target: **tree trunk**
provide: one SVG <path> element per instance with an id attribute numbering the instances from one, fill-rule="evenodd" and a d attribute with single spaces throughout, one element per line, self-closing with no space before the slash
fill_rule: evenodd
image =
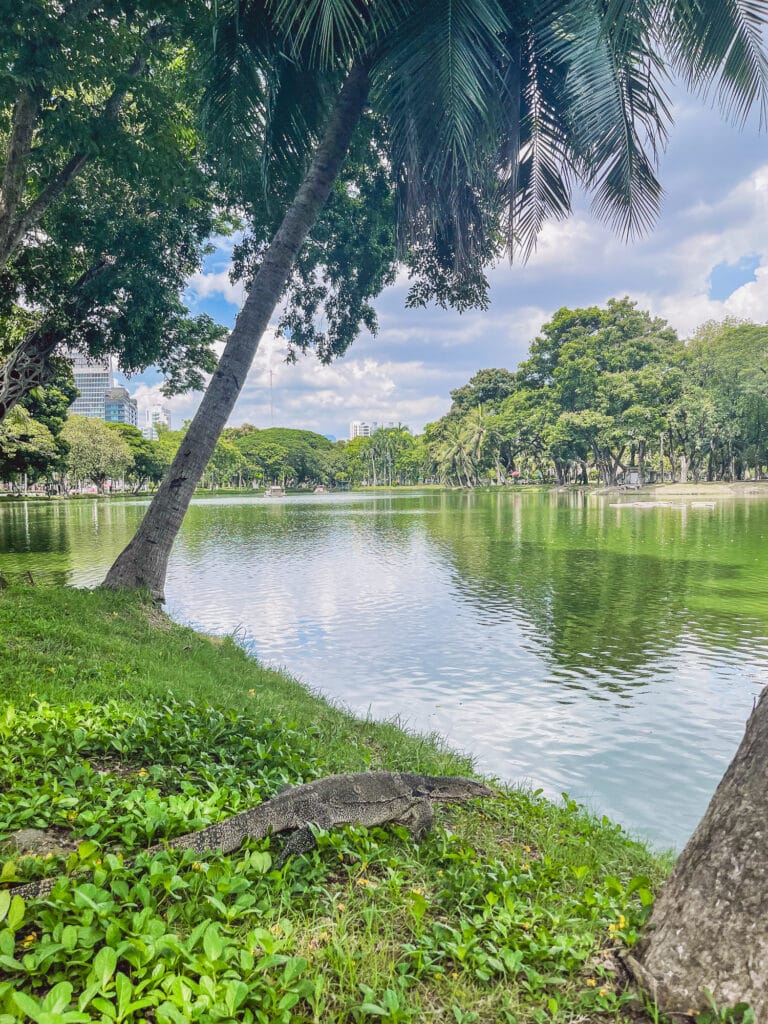
<path id="1" fill-rule="evenodd" d="M 339 94 L 324 135 L 305 178 L 268 250 L 254 279 L 208 388 L 172 463 L 134 537 L 109 570 L 103 585 L 112 588 L 142 588 L 162 601 L 169 555 L 194 491 L 239 395 L 263 334 L 278 302 L 299 249 L 318 218 L 344 161 L 352 135 L 364 108 L 369 86 L 367 69 L 355 64 Z"/>
<path id="2" fill-rule="evenodd" d="M 35 388 L 48 383 L 52 375 L 50 357 L 59 343 L 63 341 L 62 332 L 56 329 L 35 331 L 29 335 L 14 349 L 9 357 L 0 367 L 0 424 L 15 405 Z"/>
<path id="3" fill-rule="evenodd" d="M 749 1003 L 759 1024 L 768 1019 L 768 858 L 768 688 L 762 694 L 748 722 L 743 741 L 717 789 L 702 820 L 681 855 L 671 876 L 658 897 L 646 930 L 628 963 L 641 987 L 657 1000 L 662 1013 L 678 1013 L 709 1008 L 705 990 L 709 990 L 718 1006 Z"/>
<path id="4" fill-rule="evenodd" d="M 56 370 L 50 360 L 57 347 L 65 341 L 67 336 L 66 327 L 46 322 L 30 333 L 21 341 L 0 366 L 0 424 L 15 405 L 35 388 L 47 384 Z M 90 284 L 115 263 L 102 259 L 84 272 L 71 288 L 59 311 L 59 319 L 65 323 L 75 320 L 88 309 Z"/>

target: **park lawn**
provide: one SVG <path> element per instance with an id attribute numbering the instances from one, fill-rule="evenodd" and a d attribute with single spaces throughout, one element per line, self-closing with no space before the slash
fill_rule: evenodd
<path id="1" fill-rule="evenodd" d="M 349 828 L 318 836 L 318 850 L 274 866 L 280 839 L 247 842 L 236 854 L 140 853 L 150 843 L 197 829 L 254 805 L 286 785 L 341 771 L 387 768 L 438 774 L 472 773 L 471 762 L 428 737 L 354 718 L 284 674 L 263 668 L 228 638 L 210 638 L 175 624 L 141 596 L 62 588 L 10 587 L 0 592 L 0 844 L 19 828 L 62 827 L 79 842 L 78 852 L 45 858 L 0 854 L 2 887 L 44 875 L 68 874 L 48 897 L 27 903 L 0 893 L 0 1024 L 31 1020 L 44 1024 L 111 1021 L 180 1024 L 190 1021 L 286 1022 L 519 1022 L 656 1020 L 625 989 L 617 953 L 634 942 L 652 896 L 671 863 L 568 800 L 556 805 L 537 794 L 499 788 L 499 799 L 439 810 L 437 828 L 419 845 L 404 830 Z"/>

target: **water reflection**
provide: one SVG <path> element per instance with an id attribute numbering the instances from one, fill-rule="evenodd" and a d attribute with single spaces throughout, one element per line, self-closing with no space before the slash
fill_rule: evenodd
<path id="1" fill-rule="evenodd" d="M 619 509 L 581 493 L 430 493 L 400 495 L 330 495 L 270 500 L 254 498 L 202 500 L 192 506 L 173 557 L 168 584 L 169 609 L 178 617 L 212 631 L 235 631 L 263 658 L 288 669 L 359 712 L 398 718 L 420 729 L 435 729 L 476 754 L 482 766 L 507 778 L 526 779 L 555 795 L 565 790 L 666 844 L 682 842 L 697 820 L 739 739 L 753 698 L 766 678 L 768 501 L 722 501 L 715 510 Z M 143 512 L 142 503 L 93 501 L 6 504 L 0 509 L 0 572 L 44 571 L 78 584 L 95 584 L 130 536 Z"/>

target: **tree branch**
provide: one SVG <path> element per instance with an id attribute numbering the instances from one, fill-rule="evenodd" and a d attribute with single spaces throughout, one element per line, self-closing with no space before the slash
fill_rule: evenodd
<path id="1" fill-rule="evenodd" d="M 93 157 L 92 153 L 76 152 L 50 180 L 33 202 L 21 213 L 16 215 L 25 176 L 26 163 L 40 102 L 32 97 L 34 105 L 26 109 L 28 122 L 28 136 L 20 137 L 19 152 L 15 157 L 12 147 L 13 132 L 9 146 L 2 193 L 0 191 L 0 270 L 4 267 L 15 249 L 27 233 L 69 186 Z M 116 121 L 131 84 L 146 72 L 149 61 L 146 49 L 170 34 L 170 26 L 159 23 L 150 28 L 144 37 L 142 51 L 137 54 L 123 76 L 123 81 L 116 86 L 94 123 L 94 134 L 107 125 Z M 5 180 L 10 174 L 18 181 L 14 202 L 8 202 L 6 198 Z M 18 106 L 25 94 L 20 94 L 16 104 Z"/>
<path id="2" fill-rule="evenodd" d="M 82 314 L 89 301 L 88 286 L 109 268 L 115 266 L 116 260 L 104 257 L 87 269 L 72 286 L 59 314 L 54 318 L 49 318 L 27 334 L 0 366 L 0 424 L 12 408 L 34 388 L 46 384 L 50 378 L 51 368 L 50 359 L 57 347 L 66 341 L 71 323 Z"/>

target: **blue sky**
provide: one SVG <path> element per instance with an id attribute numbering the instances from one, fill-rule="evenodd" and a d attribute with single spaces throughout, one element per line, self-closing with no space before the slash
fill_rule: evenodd
<path id="1" fill-rule="evenodd" d="M 400 280 L 378 298 L 379 336 L 361 335 L 344 358 L 325 368 L 311 355 L 290 366 L 284 362 L 284 351 L 271 332 L 265 337 L 230 422 L 233 426 L 247 421 L 261 427 L 270 425 L 269 372 L 272 368 L 273 424 L 299 427 L 346 437 L 351 419 L 401 420 L 416 431 L 448 410 L 450 390 L 463 384 L 479 368 L 493 366 L 516 367 L 541 324 L 559 307 L 603 303 L 612 296 L 630 295 L 688 337 L 704 321 L 731 316 L 768 322 L 768 139 L 753 120 L 740 131 L 728 125 L 706 103 L 678 95 L 669 146 L 661 161 L 661 179 L 666 193 L 656 229 L 638 242 L 625 244 L 591 216 L 588 200 L 580 199 L 571 219 L 546 226 L 535 254 L 526 266 L 502 264 L 492 272 L 491 307 L 487 312 L 454 313 L 435 309 L 408 310 L 403 306 L 408 283 Z M 233 325 L 243 292 L 227 280 L 231 240 L 223 240 L 188 286 L 186 301 L 195 312 L 207 312 L 223 325 Z M 150 372 L 128 383 L 142 405 L 158 400 L 159 378 Z M 170 399 L 175 426 L 195 412 L 199 394 Z"/>

